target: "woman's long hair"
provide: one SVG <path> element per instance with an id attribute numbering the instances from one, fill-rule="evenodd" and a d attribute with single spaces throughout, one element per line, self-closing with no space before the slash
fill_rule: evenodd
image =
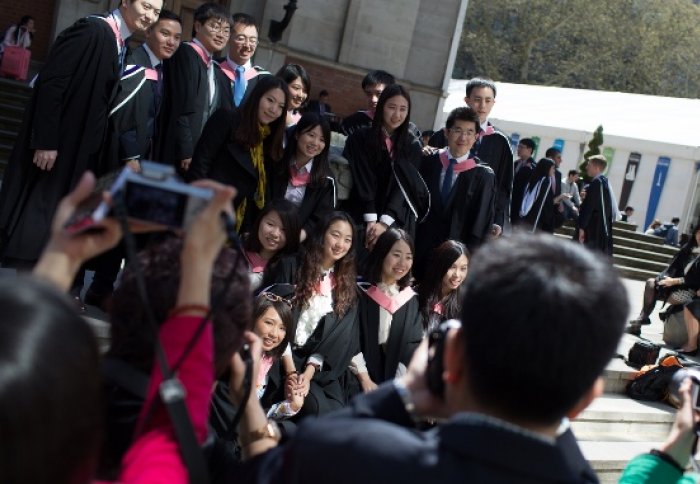
<path id="1" fill-rule="evenodd" d="M 278 199 L 267 203 L 256 219 L 252 228 L 245 238 L 244 247 L 246 251 L 258 253 L 262 250 L 262 245 L 258 236 L 259 229 L 263 218 L 270 213 L 275 212 L 280 218 L 285 235 L 286 241 L 284 247 L 278 250 L 268 262 L 265 268 L 266 272 L 272 269 L 279 261 L 284 256 L 298 253 L 300 245 L 300 240 L 301 224 L 298 213 L 298 208 L 292 203 L 284 199 Z"/>
<path id="2" fill-rule="evenodd" d="M 385 148 L 383 128 L 384 130 L 384 114 L 383 110 L 385 105 L 390 98 L 397 96 L 402 96 L 408 101 L 408 111 L 404 121 L 394 132 L 391 136 L 393 147 L 393 153 L 390 153 L 393 159 L 399 159 L 405 157 L 412 142 L 413 138 L 408 129 L 411 115 L 411 99 L 409 93 L 402 85 L 395 84 L 386 87 L 380 96 L 372 123 L 370 141 L 376 153 L 381 153 Z"/>
<path id="3" fill-rule="evenodd" d="M 311 82 L 308 74 L 304 67 L 298 64 L 285 64 L 278 71 L 275 76 L 285 81 L 288 85 L 298 78 L 300 78 L 306 92 L 306 98 L 300 107 L 302 110 L 308 102 L 311 91 Z"/>
<path id="4" fill-rule="evenodd" d="M 20 29 L 22 27 L 26 27 L 26 26 L 30 20 L 34 20 L 33 17 L 29 15 L 24 15 L 16 26 L 15 34 L 14 32 L 15 39 L 14 41 L 15 45 L 19 45 L 20 35 L 21 34 Z M 34 33 L 28 32 L 30 39 L 34 39 Z"/>
<path id="5" fill-rule="evenodd" d="M 366 269 L 364 272 L 365 280 L 370 283 L 375 285 L 382 281 L 382 270 L 385 259 L 390 252 L 396 242 L 403 240 L 409 247 L 413 255 L 415 253 L 413 241 L 408 233 L 401 229 L 393 228 L 389 228 L 378 238 L 376 243 L 369 255 L 366 264 Z M 411 281 L 412 275 L 410 269 L 397 283 L 400 289 L 407 287 Z"/>
<path id="6" fill-rule="evenodd" d="M 424 278 L 418 288 L 419 306 L 425 322 L 429 320 L 430 313 L 435 304 L 442 303 L 443 313 L 443 319 L 460 318 L 464 287 L 463 283 L 457 290 L 451 291 L 444 299 L 442 293 L 442 282 L 446 273 L 459 257 L 463 255 L 469 258 L 470 254 L 465 245 L 455 240 L 447 240 L 433 250 Z"/>
<path id="7" fill-rule="evenodd" d="M 324 237 L 330 226 L 337 221 L 342 221 L 348 223 L 352 230 L 353 235 L 351 248 L 344 257 L 334 263 L 334 272 L 336 285 L 333 291 L 335 314 L 341 318 L 355 302 L 357 298 L 355 248 L 356 238 L 353 220 L 346 212 L 334 211 L 326 215 L 322 221 L 317 225 L 313 233 L 305 242 L 302 254 L 302 262 L 297 272 L 297 284 L 295 296 L 295 303 L 300 307 L 305 307 L 316 291 L 317 284 L 321 281 L 322 273 L 323 251 Z"/>
<path id="8" fill-rule="evenodd" d="M 331 133 L 328 121 L 323 117 L 311 112 L 308 112 L 303 114 L 292 130 L 293 135 L 288 136 L 287 143 L 281 163 L 277 163 L 278 175 L 289 178 L 289 168 L 296 155 L 298 144 L 297 136 L 314 129 L 320 125 L 325 142 L 325 148 L 314 159 L 311 173 L 311 177 L 309 185 L 315 187 L 321 186 L 326 182 L 326 177 L 331 176 L 330 162 L 328 158 L 331 142 Z"/>
<path id="9" fill-rule="evenodd" d="M 285 336 L 279 345 L 271 350 L 268 355 L 275 359 L 281 358 L 288 344 L 293 340 L 296 329 L 296 322 L 292 315 L 291 306 L 291 302 L 286 300 L 275 293 L 273 288 L 267 288 L 256 296 L 253 309 L 253 320 L 257 325 L 257 321 L 270 307 L 276 311 L 285 327 Z"/>
<path id="10" fill-rule="evenodd" d="M 285 103 L 280 117 L 270 124 L 270 134 L 264 141 L 265 153 L 275 161 L 281 160 L 283 153 L 283 140 L 285 128 L 285 119 L 289 103 L 289 94 L 287 84 L 277 77 L 267 75 L 258 77 L 257 83 L 249 96 L 244 101 L 239 110 L 240 114 L 238 126 L 234 129 L 233 136 L 234 141 L 249 149 L 258 144 L 262 141 L 259 126 L 258 110 L 260 102 L 265 94 L 274 89 L 280 89 L 284 93 Z"/>
<path id="11" fill-rule="evenodd" d="M 534 170 L 532 172 L 528 181 L 528 189 L 526 190 L 531 190 L 536 184 L 540 180 L 549 177 L 549 172 L 552 166 L 554 166 L 554 161 L 547 158 L 541 158 L 537 163 Z"/>

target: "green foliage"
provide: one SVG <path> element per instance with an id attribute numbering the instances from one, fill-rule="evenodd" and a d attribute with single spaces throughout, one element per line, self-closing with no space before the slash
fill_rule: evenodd
<path id="1" fill-rule="evenodd" d="M 583 179 L 588 179 L 585 168 L 586 164 L 586 160 L 591 156 L 601 154 L 601 149 L 600 149 L 604 142 L 603 130 L 603 126 L 599 125 L 597 129 L 594 132 L 591 139 L 588 144 L 589 149 L 585 152 L 583 156 L 583 160 L 579 166 L 580 177 Z"/>
<path id="2" fill-rule="evenodd" d="M 481 75 L 505 82 L 525 83 L 692 98 L 700 97 L 700 7 L 689 0 L 470 0 L 453 77 L 466 78 Z"/>

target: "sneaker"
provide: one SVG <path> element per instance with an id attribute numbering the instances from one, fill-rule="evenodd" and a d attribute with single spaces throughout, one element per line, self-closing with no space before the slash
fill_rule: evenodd
<path id="1" fill-rule="evenodd" d="M 624 332 L 635 336 L 641 336 L 641 325 L 632 322 L 625 328 Z"/>

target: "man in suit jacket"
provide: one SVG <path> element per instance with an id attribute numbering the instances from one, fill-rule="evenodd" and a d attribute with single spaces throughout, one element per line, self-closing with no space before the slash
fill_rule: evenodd
<path id="1" fill-rule="evenodd" d="M 354 400 L 350 407 L 333 416 L 301 424 L 295 436 L 277 448 L 278 434 L 255 398 L 248 399 L 240 429 L 244 458 L 255 457 L 238 476 L 240 482 L 286 482 L 383 483 L 468 482 L 513 483 L 597 482 L 567 430 L 561 433 L 563 420 L 577 416 L 602 390 L 601 374 L 618 346 L 628 308 L 625 289 L 609 263 L 576 245 L 544 235 L 518 234 L 483 246 L 472 259 L 466 283 L 462 325 L 452 321 L 442 327 L 442 357 L 429 362 L 427 341 L 417 350 L 406 375 Z M 240 401 L 245 371 L 241 357 L 233 357 L 233 397 Z M 416 420 L 428 416 L 446 419 L 427 432 L 416 432 L 412 427 Z M 261 345 L 252 335 L 254 355 Z M 537 353 L 548 358 L 533 358 Z"/>

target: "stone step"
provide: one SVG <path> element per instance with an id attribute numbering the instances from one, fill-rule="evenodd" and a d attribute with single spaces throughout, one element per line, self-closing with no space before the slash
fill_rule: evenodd
<path id="1" fill-rule="evenodd" d="M 597 474 L 601 484 L 613 484 L 618 482 L 623 470 L 631 459 L 640 454 L 648 453 L 650 450 L 659 446 L 660 441 L 638 442 L 612 441 L 579 441 L 579 445 L 584 456 Z"/>
<path id="2" fill-rule="evenodd" d="M 623 395 L 615 394 L 605 394 L 597 399 L 570 424 L 578 441 L 624 441 L 628 442 L 637 441 L 662 441 L 667 437 L 675 418 L 675 409 L 668 404 L 657 402 L 645 402 L 633 400 Z"/>
<path id="3" fill-rule="evenodd" d="M 20 119 L 22 118 L 25 108 L 23 105 L 19 105 L 5 102 L 0 99 L 0 112 L 3 116 L 12 117 L 16 117 Z"/>
<path id="4" fill-rule="evenodd" d="M 617 255 L 653 261 L 661 262 L 667 265 L 672 261 L 673 255 L 656 251 L 639 249 L 634 247 L 630 247 L 618 245 L 614 245 L 614 254 Z"/>
<path id="5" fill-rule="evenodd" d="M 19 131 L 21 125 L 22 119 L 20 115 L 20 117 L 8 116 L 0 114 L 0 129 Z"/>
<path id="6" fill-rule="evenodd" d="M 623 267 L 628 267 L 658 273 L 667 268 L 668 263 L 660 262 L 652 260 L 648 260 L 640 258 L 621 255 L 614 250 L 613 254 L 613 258 L 616 266 Z"/>
<path id="7" fill-rule="evenodd" d="M 645 281 L 650 278 L 656 277 L 658 275 L 658 271 L 649 270 L 623 266 L 619 266 L 615 263 L 615 267 L 618 271 L 621 277 L 628 278 L 634 280 L 641 281 Z"/>
<path id="8" fill-rule="evenodd" d="M 616 221 L 613 225 L 614 228 L 618 228 L 624 230 L 633 232 L 637 232 L 639 226 L 635 223 L 630 223 L 622 221 Z"/>
<path id="9" fill-rule="evenodd" d="M 616 244 L 624 245 L 628 245 L 636 246 L 637 243 L 645 244 L 641 247 L 648 247 L 647 251 L 653 248 L 659 248 L 662 250 L 668 247 L 673 250 L 666 252 L 674 254 L 677 248 L 663 245 L 663 239 L 659 237 L 633 232 L 615 227 L 613 227 L 613 239 Z M 561 233 L 572 237 L 576 227 L 565 225 L 556 230 L 557 233 Z"/>
<path id="10" fill-rule="evenodd" d="M 14 143 L 18 134 L 19 133 L 15 130 L 10 130 L 0 129 L 0 143 L 10 144 Z"/>
<path id="11" fill-rule="evenodd" d="M 4 104 L 16 106 L 25 107 L 30 97 L 29 93 L 24 93 L 13 91 L 6 91 L 0 88 L 0 104 Z"/>

